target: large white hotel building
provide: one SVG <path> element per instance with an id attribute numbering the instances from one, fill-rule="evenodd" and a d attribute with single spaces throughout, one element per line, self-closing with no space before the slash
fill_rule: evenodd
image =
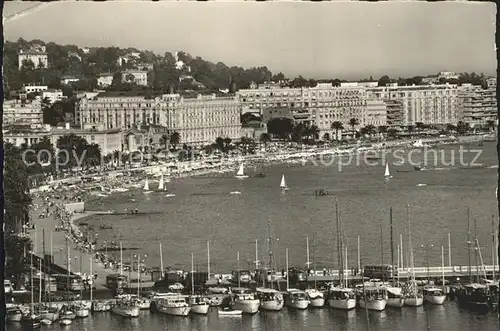
<path id="1" fill-rule="evenodd" d="M 235 140 L 240 137 L 240 124 L 241 104 L 236 97 L 217 97 L 213 95 L 199 95 L 195 98 L 184 98 L 177 94 L 166 94 L 155 97 L 148 97 L 139 95 L 127 96 L 119 93 L 105 92 L 91 98 L 82 98 L 76 107 L 75 112 L 76 122 L 86 127 L 93 126 L 108 129 L 120 128 L 125 129 L 151 124 L 163 126 L 180 134 L 181 142 L 190 145 L 201 145 L 213 143 L 217 137 L 228 137 Z"/>
<path id="2" fill-rule="evenodd" d="M 322 134 L 327 133 L 332 134 L 331 125 L 334 121 L 340 121 L 347 129 L 351 118 L 357 119 L 359 128 L 368 125 L 408 126 L 420 122 L 428 124 L 436 124 L 457 123 L 459 119 L 458 102 L 458 86 L 453 84 L 409 86 L 398 86 L 394 84 L 386 87 L 378 87 L 376 82 L 366 82 L 364 83 L 342 83 L 340 87 L 335 87 L 328 83 L 319 83 L 316 87 L 302 88 L 289 88 L 268 84 L 238 91 L 240 101 L 249 112 L 264 114 L 268 108 L 289 108 L 295 119 L 309 122 L 318 126 Z"/>

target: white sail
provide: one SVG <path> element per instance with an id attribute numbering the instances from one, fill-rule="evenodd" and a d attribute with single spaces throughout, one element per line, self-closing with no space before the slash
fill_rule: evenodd
<path id="1" fill-rule="evenodd" d="M 241 163 L 238 171 L 236 175 L 239 176 L 244 176 L 244 165 L 245 164 Z"/>
<path id="2" fill-rule="evenodd" d="M 162 175 L 159 182 L 158 190 L 164 190 L 164 176 Z"/>
<path id="3" fill-rule="evenodd" d="M 390 177 L 391 176 L 390 173 L 389 166 L 387 162 L 386 165 L 385 172 L 384 176 L 386 177 Z"/>
<path id="4" fill-rule="evenodd" d="M 148 179 L 146 179 L 143 190 L 145 191 L 149 191 L 149 186 Z"/>
<path id="5" fill-rule="evenodd" d="M 286 181 L 285 182 L 285 177 L 286 176 L 282 175 L 281 184 L 280 182 L 280 187 L 283 189 L 287 188 Z"/>

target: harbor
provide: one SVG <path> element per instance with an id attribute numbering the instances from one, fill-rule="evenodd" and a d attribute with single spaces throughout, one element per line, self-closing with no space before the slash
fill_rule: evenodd
<path id="1" fill-rule="evenodd" d="M 425 218 L 418 201 L 397 208 L 391 206 L 379 216 L 384 229 L 371 238 L 363 231 L 356 233 L 345 220 L 352 210 L 344 208 L 348 203 L 343 197 L 350 192 L 333 172 L 326 172 L 328 167 L 319 168 L 324 182 L 325 174 L 335 175 L 335 188 L 322 184 L 334 197 L 318 197 L 306 182 L 297 183 L 301 169 L 314 174 L 315 167 L 285 162 L 260 168 L 244 167 L 244 179 L 238 171 L 237 161 L 218 177 L 170 177 L 148 173 L 132 177 L 127 188 L 108 195 L 87 199 L 82 210 L 70 211 L 78 197 L 89 197 L 88 189 L 63 191 L 64 183 L 51 193 L 35 193 L 33 216 L 34 229 L 24 229 L 34 243 L 33 273 L 40 279 L 48 279 L 61 273 L 82 280 L 81 290 L 74 290 L 72 300 L 57 301 L 66 295 L 58 289 L 62 285 L 56 280 L 56 290 L 48 304 L 63 310 L 71 302 L 78 302 L 89 310 L 90 317 L 75 320 L 74 326 L 87 323 L 108 323 L 106 317 L 121 300 L 117 295 L 132 295 L 150 305 L 167 293 L 174 294 L 189 307 L 190 296 L 195 293 L 211 303 L 206 316 L 194 315 L 186 320 L 175 321 L 180 317 L 167 314 L 168 323 L 190 327 L 205 321 L 201 329 L 209 330 L 216 325 L 225 325 L 225 315 L 232 315 L 224 307 L 234 304 L 239 288 L 246 288 L 256 299 L 261 288 L 274 288 L 287 299 L 292 288 L 300 290 L 318 289 L 325 299 L 320 312 L 311 308 L 298 311 L 286 305 L 279 311 L 280 319 L 296 318 L 303 319 L 312 314 L 325 320 L 336 318 L 347 323 L 367 323 L 359 301 L 353 310 L 343 312 L 331 307 L 328 302 L 332 289 L 346 284 L 362 296 L 361 287 L 385 289 L 398 284 L 403 288 L 412 281 L 421 292 L 433 285 L 449 295 L 439 308 L 428 302 L 400 308 L 400 312 L 423 311 L 429 314 L 421 321 L 441 325 L 433 316 L 447 316 L 464 308 L 457 296 L 466 284 L 489 282 L 486 288 L 497 289 L 495 278 L 500 274 L 491 236 L 484 228 L 491 221 L 475 207 L 463 220 L 460 228 L 447 228 L 448 232 L 421 234 L 419 222 Z M 246 205 L 245 199 L 258 197 L 257 190 L 269 190 L 263 180 L 251 176 L 264 170 L 277 186 L 291 188 L 273 193 L 279 199 L 266 202 L 290 207 L 305 201 L 317 210 L 328 208 L 323 222 L 320 216 L 315 221 L 315 227 L 328 229 L 324 231 L 304 231 L 302 238 L 284 230 L 281 218 L 294 217 L 291 210 L 280 216 L 277 212 L 260 211 L 262 221 L 257 221 L 245 236 L 214 236 L 214 232 L 204 241 L 194 244 L 188 240 L 183 261 L 168 251 L 182 244 L 179 240 L 195 229 L 190 222 L 191 212 L 181 217 L 188 232 L 172 223 L 167 211 L 195 201 L 190 207 L 204 208 L 205 200 L 224 209 L 216 208 L 217 218 L 234 219 L 230 214 L 221 214 Z M 392 175 L 379 166 L 383 185 L 375 190 L 379 195 L 381 189 L 390 202 L 391 181 L 410 176 L 421 176 L 409 182 L 413 190 L 422 190 L 414 182 L 427 182 L 426 192 L 445 189 L 431 182 L 464 171 L 481 178 L 477 170 L 421 171 L 410 173 L 398 173 L 392 165 Z M 162 320 L 164 314 L 153 308 L 139 311 L 137 322 L 129 321 L 138 328 Z M 13 291 L 14 303 L 28 308 L 33 296 L 36 305 L 45 301 L 45 294 L 18 291 Z M 149 234 L 158 232 L 151 223 L 158 217 L 165 220 L 162 239 L 137 240 L 145 226 Z M 384 319 L 396 319 L 394 308 L 370 311 L 370 318 L 381 327 Z M 240 317 L 238 326 L 272 318 L 267 311 Z M 363 174 L 362 168 L 349 175 L 353 168 L 348 167 L 341 173 L 344 178 Z M 368 273 L 369 268 L 390 267 L 391 273 Z M 119 288 L 110 286 L 108 279 L 124 278 Z M 47 196 L 71 196 L 73 191 L 80 192 L 69 199 L 49 200 Z M 413 217 L 412 228 L 413 245 L 410 251 L 409 231 L 410 213 Z M 490 301 L 490 307 L 481 315 L 485 319 L 497 309 Z M 483 173 L 490 173 L 488 162 L 495 162 L 486 155 Z M 220 246 L 222 240 L 235 248 L 229 252 Z M 109 307 L 109 313 L 91 311 L 95 307 Z M 458 237 L 452 231 L 460 232 L 465 241 L 449 240 Z M 176 231 L 177 240 L 169 237 L 169 229 Z M 112 179 L 102 186 L 112 188 Z M 123 181 L 118 179 L 114 182 L 124 188 Z M 462 253 L 468 249 L 474 253 L 470 256 Z M 214 187 L 219 187 L 220 194 L 214 194 Z M 174 195 L 166 199 L 165 190 Z M 267 205 L 262 202 L 253 202 L 262 207 Z M 47 273 L 40 278 L 39 269 Z M 126 233 L 134 233 L 135 237 L 127 237 Z M 444 146 L 450 152 L 454 146 Z M 371 251 L 365 248 L 373 242 Z M 15 322 L 8 327 L 17 329 Z M 235 197 L 233 191 L 242 193 Z M 310 296 L 307 302 L 315 302 Z"/>

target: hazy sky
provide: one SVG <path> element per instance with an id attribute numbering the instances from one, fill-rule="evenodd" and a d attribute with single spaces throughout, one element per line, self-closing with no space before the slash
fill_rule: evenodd
<path id="1" fill-rule="evenodd" d="M 298 75 L 319 78 L 355 78 L 387 74 L 394 76 L 427 75 L 438 71 L 479 72 L 494 74 L 496 67 L 494 34 L 496 9 L 493 3 L 442 2 L 438 3 L 412 2 L 361 3 L 357 2 L 336 2 L 324 3 L 290 2 L 259 3 L 255 2 L 222 3 L 212 2 L 137 2 L 115 1 L 100 3 L 86 2 L 61 2 L 44 5 L 33 11 L 6 22 L 4 26 L 4 39 L 14 41 L 21 37 L 28 40 L 35 39 L 84 46 L 106 46 L 133 47 L 160 52 L 182 50 L 211 61 L 222 61 L 228 65 L 254 66 L 265 65 L 274 72 L 282 71 L 289 76 Z M 8 17 L 26 8 L 34 6 L 33 2 L 4 2 L 4 16 Z"/>

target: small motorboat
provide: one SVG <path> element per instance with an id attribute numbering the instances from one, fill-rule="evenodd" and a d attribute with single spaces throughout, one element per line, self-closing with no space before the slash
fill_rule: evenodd
<path id="1" fill-rule="evenodd" d="M 318 189 L 316 190 L 315 191 L 315 196 L 325 196 L 329 195 L 329 192 L 324 189 Z"/>
<path id="2" fill-rule="evenodd" d="M 52 323 L 52 321 L 48 319 L 42 319 L 41 322 L 41 324 L 46 325 L 51 325 Z"/>
<path id="3" fill-rule="evenodd" d="M 12 308 L 11 309 L 7 309 L 7 321 L 12 322 L 19 322 L 22 320 L 23 314 L 20 308 Z"/>
<path id="4" fill-rule="evenodd" d="M 229 193 L 232 195 L 239 195 L 242 193 L 239 191 L 233 191 Z"/>
<path id="5" fill-rule="evenodd" d="M 218 309 L 218 314 L 221 316 L 242 316 L 243 312 L 242 310 L 237 310 L 229 308 Z"/>
<path id="6" fill-rule="evenodd" d="M 68 318 L 67 318 L 64 317 L 59 320 L 59 324 L 63 326 L 71 325 L 72 324 L 72 320 Z"/>

